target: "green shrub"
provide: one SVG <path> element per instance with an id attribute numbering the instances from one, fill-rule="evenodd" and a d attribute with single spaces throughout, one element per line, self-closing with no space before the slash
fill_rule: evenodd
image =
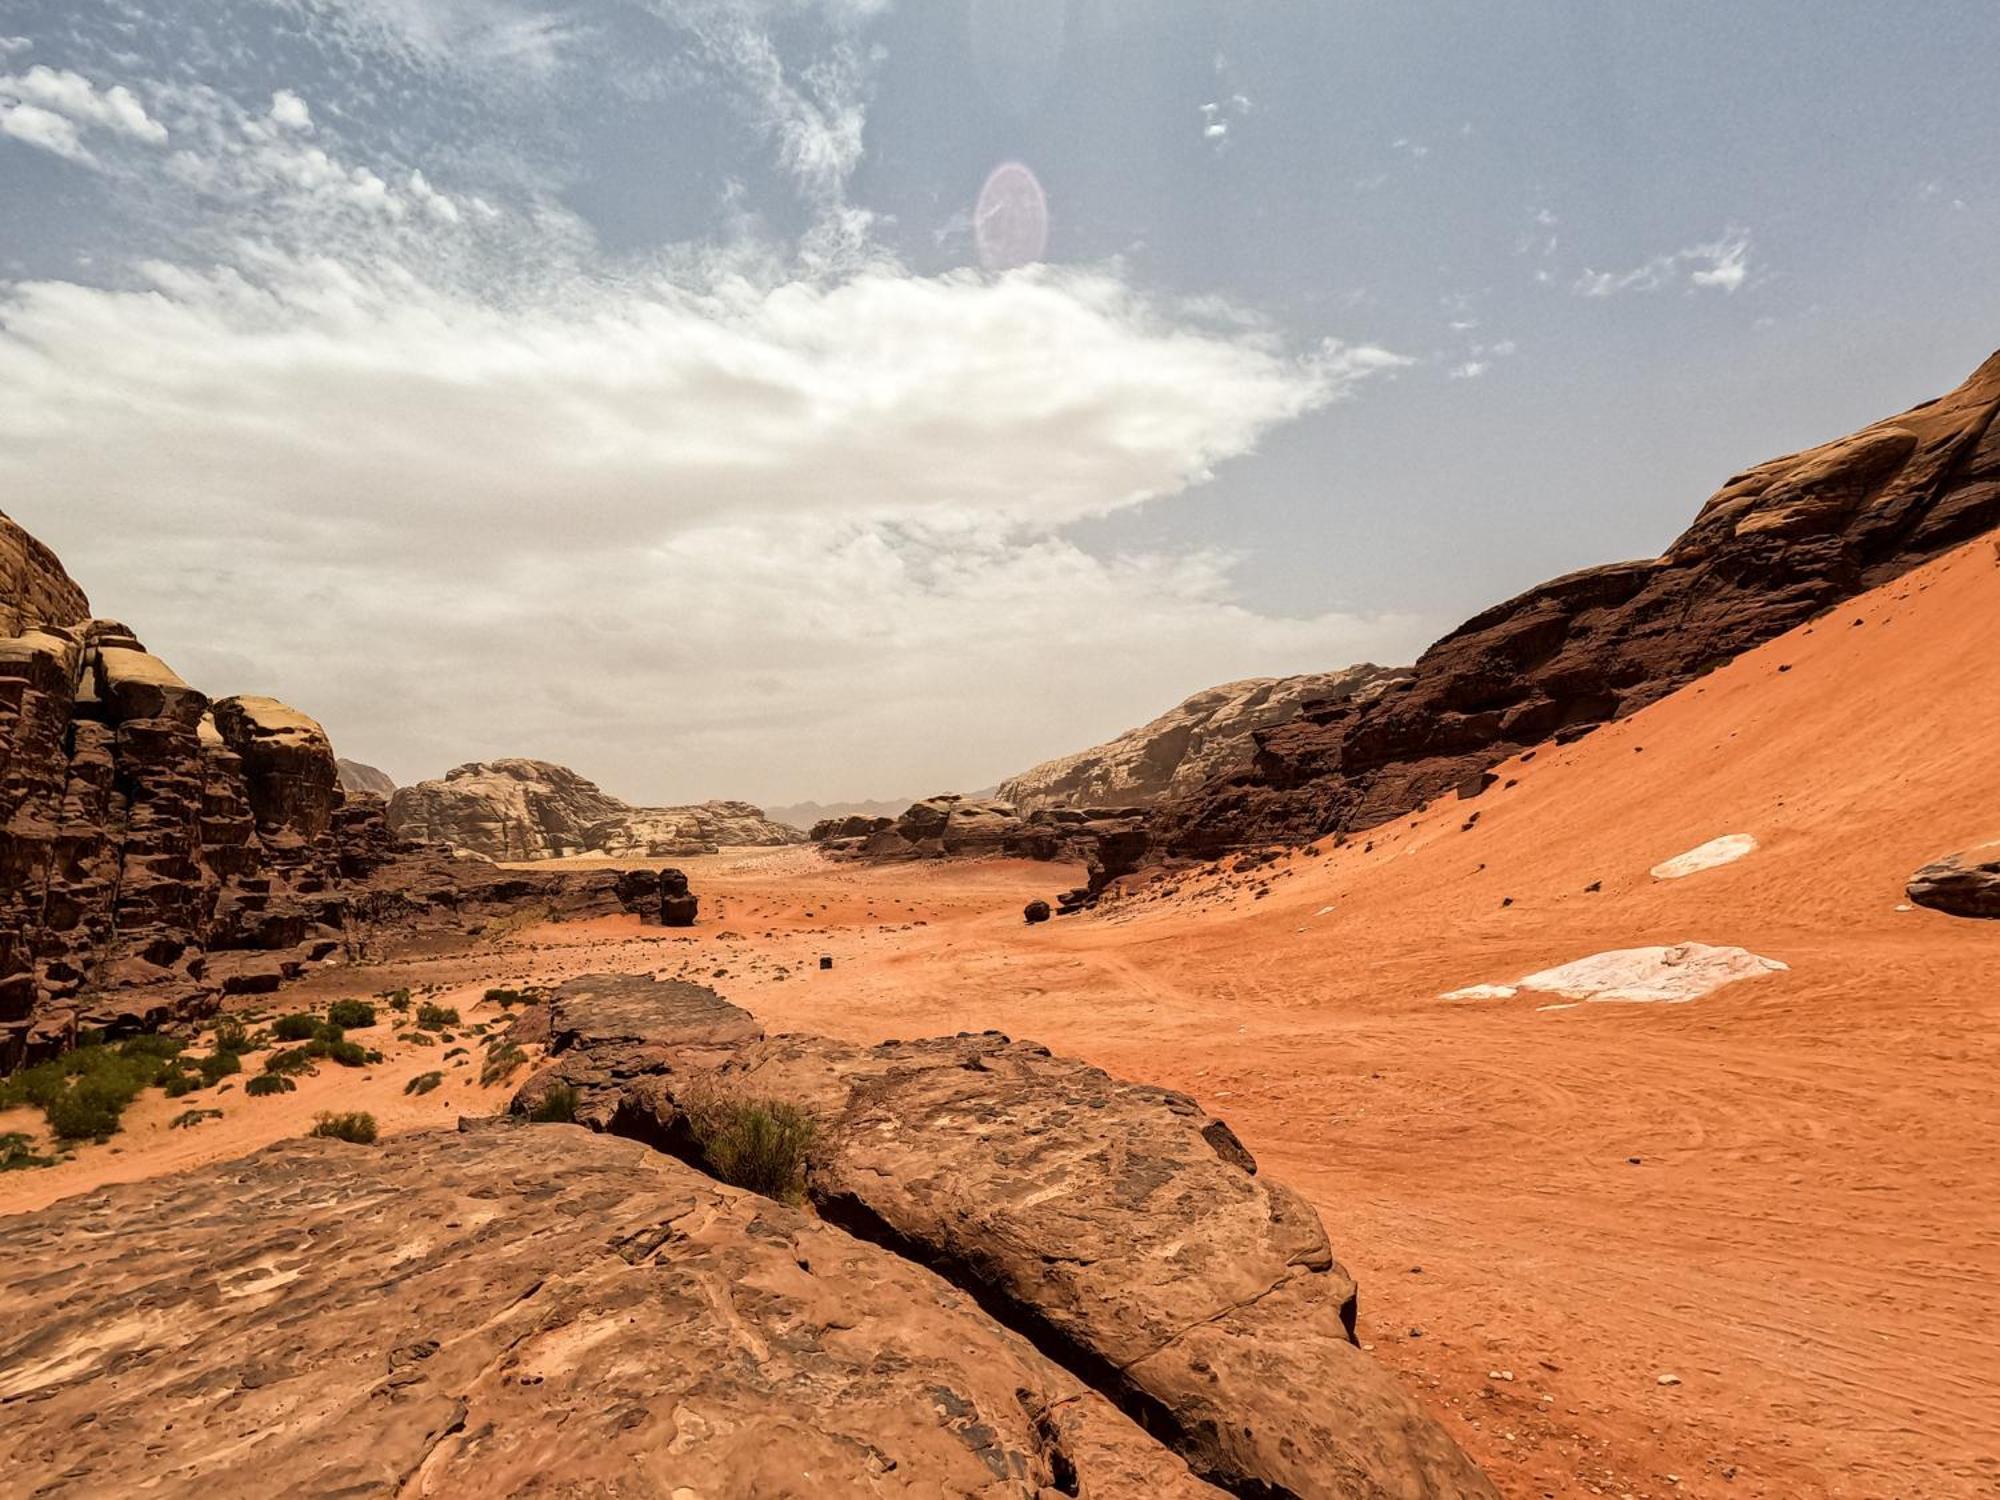
<path id="1" fill-rule="evenodd" d="M 400 988 L 392 991 L 383 992 L 381 996 L 387 1003 L 391 1009 L 399 1013 L 406 1012 L 410 1009 L 411 1003 L 410 991 L 406 988 Z"/>
<path id="2" fill-rule="evenodd" d="M 717 1097 L 693 1099 L 686 1106 L 690 1133 L 708 1165 L 724 1182 L 786 1202 L 803 1198 L 805 1167 L 818 1128 L 812 1117 L 795 1105 L 772 1099 L 732 1099 Z"/>
<path id="3" fill-rule="evenodd" d="M 315 1117 L 315 1124 L 308 1133 L 309 1137 L 337 1139 L 354 1144 L 374 1144 L 378 1135 L 377 1124 L 373 1115 L 365 1112 L 350 1112 L 338 1113 L 322 1112 Z"/>
<path id="4" fill-rule="evenodd" d="M 243 1072 L 240 1056 L 233 1051 L 219 1050 L 200 1060 L 197 1065 L 200 1076 L 204 1083 L 211 1086 L 219 1082 L 222 1078 Z"/>
<path id="5" fill-rule="evenodd" d="M 373 1054 L 356 1042 L 341 1040 L 329 1043 L 315 1042 L 310 1046 L 324 1049 L 322 1054 L 341 1066 L 354 1068 L 369 1064 L 371 1057 L 379 1059 L 379 1054 Z"/>
<path id="6" fill-rule="evenodd" d="M 216 1051 L 240 1054 L 255 1049 L 251 1037 L 241 1020 L 235 1017 L 224 1017 L 217 1020 L 214 1027 L 213 1045 Z"/>
<path id="7" fill-rule="evenodd" d="M 460 1024 L 459 1012 L 455 1008 L 443 1007 L 427 1002 L 417 1008 L 417 1025 L 423 1030 L 440 1030 L 446 1027 Z"/>
<path id="8" fill-rule="evenodd" d="M 527 1054 L 519 1047 L 510 1043 L 490 1051 L 481 1072 L 481 1086 L 491 1086 L 510 1078 L 527 1062 Z"/>
<path id="9" fill-rule="evenodd" d="M 404 1089 L 405 1095 L 424 1095 L 441 1086 L 443 1079 L 442 1071 L 431 1071 L 416 1076 L 410 1079 Z"/>
<path id="10" fill-rule="evenodd" d="M 578 1097 L 577 1089 L 565 1084 L 557 1084 L 548 1089 L 529 1112 L 529 1120 L 539 1123 L 574 1123 Z"/>
<path id="11" fill-rule="evenodd" d="M 61 1141 L 108 1140 L 118 1129 L 124 1108 L 143 1090 L 184 1071 L 175 1064 L 184 1044 L 175 1038 L 142 1035 L 111 1046 L 96 1042 L 20 1072 L 0 1085 L 0 1108 L 29 1105 L 41 1108 L 51 1128 Z"/>
<path id="12" fill-rule="evenodd" d="M 329 1009 L 327 1019 L 333 1025 L 345 1029 L 363 1029 L 376 1025 L 377 1017 L 375 1009 L 365 1001 L 354 999 L 345 999 L 334 1003 Z"/>
<path id="13" fill-rule="evenodd" d="M 485 1001 L 509 1009 L 517 1005 L 532 1005 L 541 1003 L 545 992 L 540 990 L 504 987 L 488 989 L 483 997 Z"/>
<path id="14" fill-rule="evenodd" d="M 273 1034 L 278 1041 L 295 1042 L 308 1040 L 317 1035 L 323 1023 L 315 1016 L 304 1013 L 295 1013 L 280 1018 L 272 1027 Z"/>
<path id="15" fill-rule="evenodd" d="M 314 1074 L 317 1070 L 314 1064 L 313 1042 L 303 1046 L 274 1052 L 264 1060 L 264 1070 L 266 1074 L 283 1075 Z"/>
<path id="16" fill-rule="evenodd" d="M 32 1149 L 30 1138 L 25 1134 L 17 1132 L 0 1133 L 0 1172 L 23 1170 L 54 1165 L 55 1159 L 37 1154 Z"/>
<path id="17" fill-rule="evenodd" d="M 266 1097 L 296 1090 L 296 1085 L 292 1078 L 280 1074 L 267 1072 L 249 1080 L 245 1087 L 246 1095 L 253 1097 Z"/>
<path id="18" fill-rule="evenodd" d="M 176 1099 L 206 1087 L 206 1082 L 198 1071 L 175 1071 L 163 1075 L 160 1085 L 167 1098 Z"/>
<path id="19" fill-rule="evenodd" d="M 222 1119 L 223 1111 L 219 1109 L 205 1109 L 198 1108 L 186 1110 L 169 1121 L 170 1128 L 177 1129 L 191 1128 L 211 1119 Z"/>

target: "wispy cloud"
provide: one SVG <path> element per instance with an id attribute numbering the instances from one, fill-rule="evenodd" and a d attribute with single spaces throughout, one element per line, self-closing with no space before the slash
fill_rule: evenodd
<path id="1" fill-rule="evenodd" d="M 1719 290 L 1729 295 L 1741 289 L 1750 280 L 1751 239 L 1746 232 L 1732 230 L 1719 239 L 1658 256 L 1633 270 L 1617 273 L 1586 270 L 1571 288 L 1579 295 L 1602 299 L 1628 292 L 1651 292 L 1678 286 L 1693 289 Z"/>

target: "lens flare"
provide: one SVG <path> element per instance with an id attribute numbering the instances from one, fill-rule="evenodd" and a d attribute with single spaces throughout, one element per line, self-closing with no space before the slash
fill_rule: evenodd
<path id="1" fill-rule="evenodd" d="M 1009 161 L 999 166 L 990 174 L 978 198 L 974 218 L 975 236 L 981 263 L 988 270 L 1001 271 L 1038 262 L 1044 258 L 1048 247 L 1049 213 L 1046 195 L 1034 173 L 1025 164 Z"/>

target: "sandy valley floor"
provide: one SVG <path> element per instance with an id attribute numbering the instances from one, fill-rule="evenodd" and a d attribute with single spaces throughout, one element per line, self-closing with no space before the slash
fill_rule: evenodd
<path id="1" fill-rule="evenodd" d="M 1363 1336 L 1448 1422 L 1509 1496 L 1972 1497 L 2000 1492 L 2000 927 L 1902 909 L 1901 882 L 1928 857 L 2000 836 L 2000 678 L 1987 647 L 2000 607 L 2000 557 L 1983 542 L 1756 653 L 1620 726 L 1501 769 L 1506 782 L 1472 804 L 1451 800 L 1346 847 L 1172 880 L 1097 916 L 1026 928 L 1021 903 L 1070 885 L 1072 872 L 1027 864 L 834 868 L 809 851 L 728 855 L 687 865 L 705 908 L 693 935 L 643 930 L 630 920 L 527 929 L 487 943 L 320 974 L 263 1011 L 427 983 L 467 1010 L 487 988 L 613 969 L 703 979 L 777 1029 L 815 1029 L 864 1041 L 991 1026 L 1193 1094 L 1227 1117 L 1264 1166 L 1312 1195 L 1362 1288 Z M 393 1130 L 500 1107 L 467 1066 L 421 1099 L 401 1089 L 441 1057 L 389 1043 L 387 1061 L 360 1074 L 330 1069 L 276 1100 L 222 1095 L 223 1120 L 168 1131 L 181 1102 L 144 1098 L 120 1138 L 57 1167 L 0 1177 L 0 1211 L 28 1209 L 95 1184 L 225 1158 L 302 1129 L 319 1108 L 368 1108 Z M 1591 1004 L 1548 1010 L 1549 995 L 1446 1003 L 1439 994 L 1618 948 L 1688 940 L 1741 946 L 1790 966 L 1686 1004 Z M 1647 873 L 1658 862 L 1733 832 L 1759 840 L 1749 858 L 1669 883 Z"/>

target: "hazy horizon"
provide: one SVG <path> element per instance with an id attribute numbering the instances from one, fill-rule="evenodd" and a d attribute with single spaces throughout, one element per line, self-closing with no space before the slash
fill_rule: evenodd
<path id="1" fill-rule="evenodd" d="M 0 507 L 54 548 L 94 601 L 208 693 L 270 692 L 323 721 L 341 754 L 409 782 L 500 755 L 560 761 L 634 803 L 864 801 L 974 788 L 1133 727 L 1215 682 L 1407 660 L 1486 605 L 1570 568 L 1657 553 L 1729 474 L 1948 391 L 2000 344 L 2000 291 L 1991 278 L 2000 126 L 1983 107 L 2000 12 L 1953 0 L 1912 24 L 1860 2 L 1743 7 L 1137 4 L 1137 0 L 218 0 L 196 21 L 128 0 L 11 0 L 0 29 Z"/>

